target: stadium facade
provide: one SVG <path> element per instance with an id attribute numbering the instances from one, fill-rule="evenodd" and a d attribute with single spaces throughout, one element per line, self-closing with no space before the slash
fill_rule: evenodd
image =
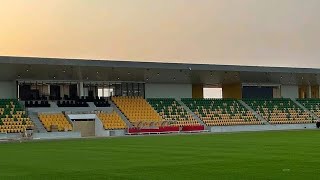
<path id="1" fill-rule="evenodd" d="M 2 56 L 0 60 L 0 97 L 3 101 L 0 109 L 2 122 L 1 128 L 2 136 L 11 137 L 25 131 L 29 122 L 34 130 L 33 137 L 46 138 L 56 138 L 88 136 L 109 136 L 145 133 L 180 132 L 191 132 L 210 131 L 214 132 L 229 131 L 315 128 L 314 122 L 318 119 L 318 101 L 320 89 L 320 69 L 306 68 L 272 67 L 196 64 L 143 62 L 100 60 L 69 59 L 22 57 L 14 57 Z M 217 100 L 209 99 L 203 99 L 203 91 L 204 87 L 217 87 L 222 88 L 222 99 Z M 19 112 L 14 108 L 20 107 Z M 5 111 L 11 112 L 6 115 Z"/>

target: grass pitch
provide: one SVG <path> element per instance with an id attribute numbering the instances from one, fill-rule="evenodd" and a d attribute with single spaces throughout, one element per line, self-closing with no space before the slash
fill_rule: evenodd
<path id="1" fill-rule="evenodd" d="M 133 137 L 94 139 L 64 140 L 58 141 L 44 141 L 16 143 L 0 143 L 0 180 L 13 179 L 40 179 L 73 179 L 77 180 L 86 179 L 141 179 L 145 180 L 160 179 L 279 179 L 319 179 L 318 171 L 320 160 L 319 148 L 320 131 L 283 131 L 279 132 L 266 132 L 219 134 L 189 135 L 165 136 Z"/>

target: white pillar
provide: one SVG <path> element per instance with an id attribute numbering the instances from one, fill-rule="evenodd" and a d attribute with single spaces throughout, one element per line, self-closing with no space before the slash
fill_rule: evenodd
<path id="1" fill-rule="evenodd" d="M 84 96 L 84 91 L 83 82 L 81 82 L 80 81 L 79 86 L 80 97 L 83 96 Z"/>
<path id="2" fill-rule="evenodd" d="M 310 98 L 311 98 L 311 85 L 308 85 L 308 93 L 307 97 Z"/>
<path id="3" fill-rule="evenodd" d="M 48 92 L 47 90 L 49 97 L 50 95 L 50 85 L 47 86 L 48 90 Z"/>
<path id="4" fill-rule="evenodd" d="M 64 92 L 64 85 L 60 85 L 60 97 L 63 98 L 64 98 L 65 93 Z"/>

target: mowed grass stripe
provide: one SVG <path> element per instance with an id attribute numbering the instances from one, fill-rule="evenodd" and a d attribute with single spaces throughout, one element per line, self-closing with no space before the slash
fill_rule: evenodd
<path id="1" fill-rule="evenodd" d="M 316 171 L 320 158 L 318 154 L 320 131 L 301 131 L 252 132 L 244 133 L 189 135 L 165 136 L 135 137 L 67 140 L 55 141 L 41 141 L 0 144 L 0 179 L 128 179 L 254 179 L 319 179 Z"/>

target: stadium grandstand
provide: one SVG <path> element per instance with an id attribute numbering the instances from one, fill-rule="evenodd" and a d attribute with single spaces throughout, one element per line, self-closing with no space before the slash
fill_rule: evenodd
<path id="1" fill-rule="evenodd" d="M 319 95 L 320 69 L 304 68 L 270 67 L 196 64 L 142 62 L 124 61 L 44 58 L 1 56 L 0 64 L 0 138 L 17 138 L 26 136 L 39 139 L 76 138 L 90 136 L 102 137 L 115 136 L 126 136 L 138 134 L 157 134 L 176 133 L 254 131 L 315 128 L 315 123 L 320 117 L 320 102 Z M 204 88 L 218 88 L 222 90 L 221 98 L 204 98 Z"/>

